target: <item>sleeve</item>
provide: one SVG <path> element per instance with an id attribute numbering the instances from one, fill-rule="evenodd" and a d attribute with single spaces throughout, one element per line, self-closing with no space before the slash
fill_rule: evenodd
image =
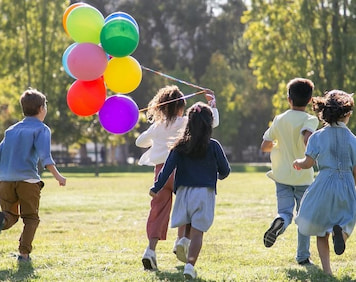
<path id="1" fill-rule="evenodd" d="M 318 128 L 319 122 L 318 118 L 315 116 L 309 115 L 302 128 L 301 129 L 300 133 L 303 133 L 304 131 L 308 131 L 312 133 Z"/>
<path id="2" fill-rule="evenodd" d="M 152 192 L 157 193 L 161 190 L 176 167 L 178 157 L 178 153 L 176 151 L 172 150 L 169 154 L 167 159 L 163 167 L 158 175 L 157 179 L 154 184 L 154 185 L 151 189 Z"/>
<path id="3" fill-rule="evenodd" d="M 217 108 L 211 108 L 213 116 L 213 122 L 212 127 L 214 128 L 218 126 L 219 124 L 219 113 Z"/>
<path id="4" fill-rule="evenodd" d="M 46 126 L 43 126 L 38 132 L 36 136 L 34 141 L 34 145 L 35 149 L 38 153 L 39 158 L 43 167 L 45 167 L 48 165 L 54 165 L 55 163 L 52 157 L 51 152 L 51 133 L 50 129 Z"/>
<path id="5" fill-rule="evenodd" d="M 276 121 L 276 117 L 275 117 L 272 122 L 271 126 L 267 129 L 263 135 L 263 140 L 270 141 L 274 141 L 276 139 L 275 136 L 274 130 Z"/>
<path id="6" fill-rule="evenodd" d="M 319 154 L 318 141 L 318 134 L 314 133 L 310 136 L 310 137 L 307 144 L 305 155 L 310 157 L 315 160 L 316 160 Z"/>
<path id="7" fill-rule="evenodd" d="M 140 134 L 136 140 L 135 143 L 137 147 L 146 148 L 151 147 L 152 145 L 152 138 L 154 130 L 155 125 L 153 123 L 148 129 Z"/>
<path id="8" fill-rule="evenodd" d="M 215 154 L 217 159 L 218 173 L 218 178 L 221 180 L 225 178 L 229 175 L 231 170 L 230 165 L 228 161 L 225 153 L 221 145 L 218 141 L 216 141 L 215 150 Z"/>

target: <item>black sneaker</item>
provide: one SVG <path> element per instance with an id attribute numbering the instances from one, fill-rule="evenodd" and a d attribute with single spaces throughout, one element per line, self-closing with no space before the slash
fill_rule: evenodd
<path id="1" fill-rule="evenodd" d="M 0 234 L 1 232 L 1 231 L 5 223 L 5 216 L 3 212 L 0 212 Z"/>
<path id="2" fill-rule="evenodd" d="M 277 217 L 272 223 L 270 228 L 265 232 L 264 237 L 264 243 L 265 247 L 270 247 L 275 243 L 276 239 L 280 234 L 281 231 L 284 224 L 284 219 L 280 217 Z"/>
<path id="3" fill-rule="evenodd" d="M 339 225 L 334 225 L 333 228 L 333 233 L 332 237 L 334 246 L 334 250 L 337 255 L 340 255 L 344 253 L 345 249 L 345 243 L 343 238 L 342 229 Z"/>
<path id="4" fill-rule="evenodd" d="M 310 266 L 315 264 L 308 258 L 302 261 L 298 262 L 299 265 L 304 266 Z"/>

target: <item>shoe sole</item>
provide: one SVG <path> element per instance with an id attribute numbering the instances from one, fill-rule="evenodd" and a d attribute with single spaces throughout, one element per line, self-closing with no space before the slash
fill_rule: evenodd
<path id="1" fill-rule="evenodd" d="M 146 258 L 144 258 L 142 259 L 142 263 L 143 265 L 145 270 L 156 270 L 157 268 L 157 266 L 156 266 L 152 263 L 150 259 Z"/>
<path id="2" fill-rule="evenodd" d="M 340 255 L 344 253 L 345 249 L 345 243 L 343 238 L 342 229 L 339 225 L 335 225 L 334 227 L 333 225 L 333 236 L 334 250 L 337 255 Z"/>
<path id="3" fill-rule="evenodd" d="M 284 224 L 284 220 L 281 218 L 276 218 L 273 222 L 270 228 L 265 232 L 264 237 L 264 244 L 266 248 L 273 246 L 280 231 Z"/>
<path id="4" fill-rule="evenodd" d="M 176 255 L 177 259 L 181 261 L 182 262 L 186 263 L 187 262 L 187 258 L 186 253 L 183 246 L 181 245 L 177 245 L 176 251 Z"/>

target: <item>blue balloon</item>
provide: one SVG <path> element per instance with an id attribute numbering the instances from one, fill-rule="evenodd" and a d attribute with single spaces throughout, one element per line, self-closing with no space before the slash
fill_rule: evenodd
<path id="1" fill-rule="evenodd" d="M 139 27 L 136 21 L 132 16 L 127 13 L 123 12 L 115 12 L 106 17 L 104 22 L 106 23 L 111 20 L 119 17 L 124 18 L 129 20 L 134 24 L 137 29 L 137 31 L 139 31 Z"/>
<path id="2" fill-rule="evenodd" d="M 68 65 L 68 57 L 73 48 L 78 45 L 78 43 L 74 43 L 67 47 L 67 48 L 64 52 L 62 56 L 62 64 L 66 73 L 70 76 L 75 79 L 77 79 L 70 71 Z"/>

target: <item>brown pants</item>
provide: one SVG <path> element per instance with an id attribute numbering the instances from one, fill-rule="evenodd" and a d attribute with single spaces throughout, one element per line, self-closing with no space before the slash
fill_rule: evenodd
<path id="1" fill-rule="evenodd" d="M 43 182 L 33 183 L 29 183 L 22 181 L 0 181 L 0 203 L 2 211 L 5 216 L 5 223 L 3 229 L 4 230 L 11 228 L 18 220 L 20 215 L 24 224 L 23 230 L 19 240 L 19 252 L 22 254 L 29 254 L 32 250 L 32 243 L 36 231 L 40 221 L 38 213 L 41 189 L 43 186 Z"/>
<path id="2" fill-rule="evenodd" d="M 172 204 L 172 197 L 174 182 L 174 172 L 173 172 L 162 189 L 151 201 L 151 207 L 146 226 L 147 235 L 148 239 L 155 238 L 159 238 L 159 240 L 166 240 L 167 232 Z M 164 164 L 157 164 L 154 169 L 155 181 L 160 171 Z"/>

